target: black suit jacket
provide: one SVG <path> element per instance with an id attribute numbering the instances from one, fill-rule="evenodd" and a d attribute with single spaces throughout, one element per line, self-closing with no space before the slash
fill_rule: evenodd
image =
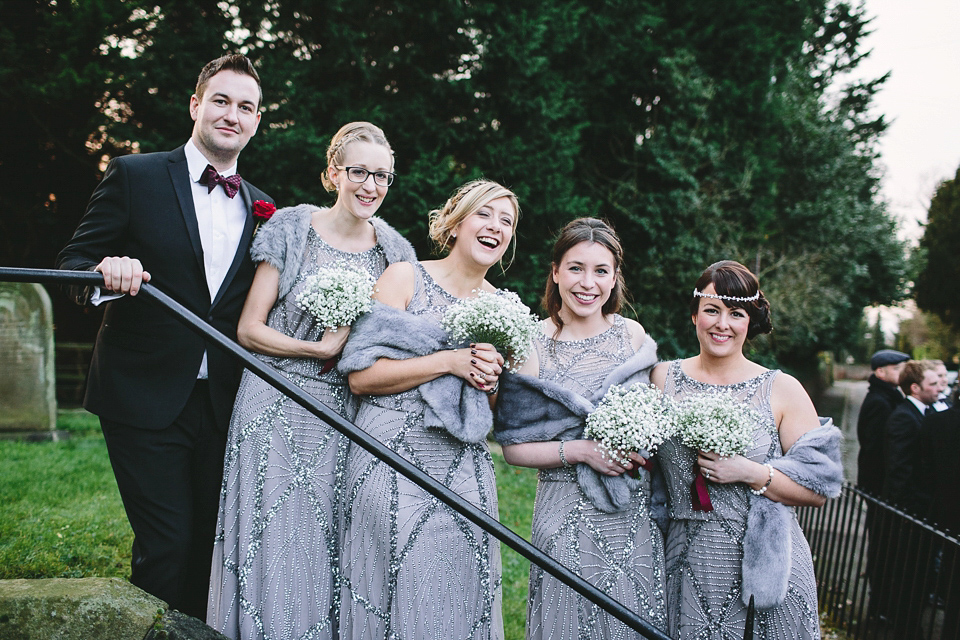
<path id="1" fill-rule="evenodd" d="M 235 340 L 237 322 L 255 270 L 248 251 L 254 228 L 252 205 L 255 200 L 272 201 L 265 193 L 244 182 L 237 197 L 241 197 L 251 214 L 247 218 L 235 258 L 216 297 L 211 301 L 206 281 L 201 244 L 184 149 L 180 147 L 172 152 L 127 155 L 112 160 L 74 235 L 57 259 L 58 269 L 91 270 L 106 256 L 128 256 L 139 259 L 152 278 L 149 282 Z M 227 428 L 242 369 L 216 347 L 208 344 L 169 313 L 148 302 L 127 296 L 107 303 L 92 359 L 84 406 L 102 418 L 142 428 L 157 429 L 169 425 L 182 410 L 194 386 L 204 350 L 207 350 L 210 387 L 216 420 L 222 431 Z M 90 290 L 75 288 L 70 292 L 80 304 L 88 302 Z"/>
<path id="2" fill-rule="evenodd" d="M 860 408 L 857 426 L 857 432 L 859 444 L 857 486 L 879 498 L 883 490 L 886 460 L 885 453 L 885 425 L 894 408 L 905 400 L 897 387 L 880 379 L 874 374 L 869 377 L 869 389 Z"/>
<path id="3" fill-rule="evenodd" d="M 887 421 L 885 447 L 886 460 L 883 498 L 913 514 L 924 518 L 929 516 L 930 495 L 924 483 L 924 475 L 920 459 L 920 430 L 924 415 L 911 401 L 905 400 L 894 409 Z"/>
<path id="4" fill-rule="evenodd" d="M 956 487 L 960 486 L 960 465 L 957 460 L 957 453 L 960 449 L 960 407 L 954 406 L 949 409 L 926 416 L 922 424 L 920 434 L 920 456 L 922 468 L 925 475 L 925 485 L 930 488 L 932 499 L 931 515 L 938 526 L 955 534 L 960 533 L 960 501 L 956 496 Z"/>

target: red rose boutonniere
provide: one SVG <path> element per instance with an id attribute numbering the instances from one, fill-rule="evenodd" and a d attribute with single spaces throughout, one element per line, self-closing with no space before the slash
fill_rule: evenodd
<path id="1" fill-rule="evenodd" d="M 253 203 L 253 216 L 256 222 L 254 233 L 255 235 L 263 223 L 270 219 L 277 209 L 274 204 L 262 200 L 258 200 Z"/>

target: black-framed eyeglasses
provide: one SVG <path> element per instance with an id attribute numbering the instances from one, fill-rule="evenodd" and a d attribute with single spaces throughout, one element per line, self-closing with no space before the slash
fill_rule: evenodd
<path id="1" fill-rule="evenodd" d="M 384 187 L 389 187 L 393 182 L 395 177 L 394 173 L 386 171 L 378 171 L 372 172 L 362 167 L 346 166 L 334 166 L 339 170 L 346 170 L 348 180 L 355 183 L 364 183 L 367 179 L 372 174 L 376 185 Z"/>

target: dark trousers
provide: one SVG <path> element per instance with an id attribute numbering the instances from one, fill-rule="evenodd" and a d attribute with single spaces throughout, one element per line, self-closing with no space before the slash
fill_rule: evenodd
<path id="1" fill-rule="evenodd" d="M 110 458 L 126 513 L 134 533 L 131 582 L 184 613 L 205 621 L 211 562 L 219 505 L 226 435 L 215 423 L 207 381 L 199 379 L 184 409 L 172 424 L 160 430 L 149 430 L 100 419 Z"/>

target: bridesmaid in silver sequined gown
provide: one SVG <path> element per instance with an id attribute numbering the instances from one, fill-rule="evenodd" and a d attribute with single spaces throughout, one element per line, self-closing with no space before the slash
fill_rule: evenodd
<path id="1" fill-rule="evenodd" d="M 753 274 L 739 263 L 724 260 L 709 267 L 697 282 L 690 308 L 700 346 L 699 356 L 658 365 L 651 378 L 668 396 L 679 400 L 686 396 L 721 391 L 752 407 L 759 415 L 752 449 L 743 455 L 724 459 L 711 452 L 696 452 L 673 439 L 661 445 L 656 454 L 666 477 L 670 502 L 670 523 L 665 543 L 669 635 L 680 640 L 742 640 L 747 609 L 743 602 L 741 565 L 744 551 L 750 493 L 790 506 L 822 505 L 826 499 L 763 463 L 779 458 L 805 433 L 820 426 L 814 405 L 799 383 L 790 375 L 749 362 L 742 352 L 745 339 L 772 330 L 768 305 Z M 779 605 L 757 612 L 755 634 L 757 640 L 819 638 L 817 594 L 810 549 L 792 511 L 789 515 L 790 565 L 786 595 Z M 690 486 L 694 479 L 694 463 L 698 463 L 707 484 L 713 511 L 697 511 L 692 507 Z"/>
<path id="2" fill-rule="evenodd" d="M 336 637 L 339 524 L 343 502 L 341 481 L 350 441 L 253 374 L 245 370 L 230 425 L 207 615 L 208 624 L 233 639 L 316 639 Z M 413 248 L 381 219 L 371 218 L 387 194 L 393 164 L 392 153 L 381 129 L 367 123 L 350 123 L 335 134 L 327 155 L 329 166 L 323 177 L 325 187 L 340 193 L 332 210 L 305 205 L 280 210 L 259 230 L 252 247 L 253 259 L 260 263 L 240 321 L 238 340 L 300 387 L 347 418 L 352 417 L 346 383 L 333 365 L 348 331 L 329 332 L 295 304 L 305 278 L 326 264 L 338 262 L 361 268 L 377 278 L 390 262 L 413 259 Z M 361 176 L 357 168 L 378 173 Z"/>
<path id="3" fill-rule="evenodd" d="M 500 553 L 498 542 L 365 451 L 350 458 L 346 471 L 346 510 L 343 543 L 340 638 L 418 640 L 426 638 L 475 639 L 502 638 Z M 348 374 L 351 391 L 363 395 L 355 423 L 490 515 L 498 515 L 494 469 L 486 442 L 464 443 L 443 429 L 424 427 L 425 406 L 419 386 L 450 373 L 477 389 L 495 393 L 504 360 L 490 344 L 476 344 L 473 349 L 443 349 L 423 356 L 401 359 L 380 358 L 369 367 Z M 430 238 L 450 252 L 440 260 L 392 265 L 381 277 L 375 297 L 387 305 L 439 325 L 444 311 L 460 299 L 470 297 L 478 290 L 495 291 L 485 279 L 486 271 L 502 258 L 513 237 L 518 215 L 516 195 L 496 183 L 481 180 L 466 184 L 439 210 L 431 213 Z"/>
<path id="4" fill-rule="evenodd" d="M 650 517 L 650 475 L 645 471 L 639 472 L 640 484 L 625 509 L 608 514 L 594 506 L 579 487 L 574 465 L 584 462 L 604 475 L 619 475 L 643 461 L 636 453 L 626 468 L 599 453 L 596 440 L 578 440 L 531 442 L 503 446 L 504 456 L 512 464 L 540 469 L 532 526 L 532 543 L 658 628 L 665 628 L 665 604 L 663 566 L 663 542 L 659 529 Z M 621 245 L 613 230 L 599 219 L 581 218 L 566 225 L 554 246 L 552 271 L 547 278 L 544 306 L 550 317 L 542 322 L 543 333 L 536 339 L 534 352 L 518 372 L 555 383 L 585 398 L 590 398 L 614 369 L 632 357 L 648 338 L 639 323 L 618 315 L 625 294 L 620 267 L 623 255 Z M 537 567 L 531 564 L 526 637 L 531 640 L 611 640 L 642 637 Z"/>

